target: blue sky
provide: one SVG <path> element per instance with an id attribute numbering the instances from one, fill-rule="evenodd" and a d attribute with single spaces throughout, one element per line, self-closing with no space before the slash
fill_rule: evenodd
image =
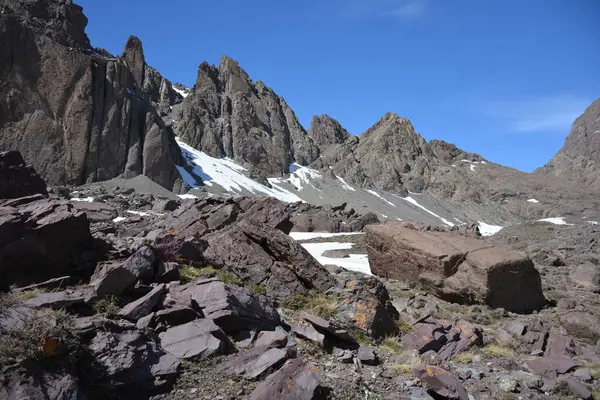
<path id="1" fill-rule="evenodd" d="M 286 99 L 307 129 L 313 114 L 330 114 L 353 134 L 361 134 L 389 111 L 410 118 L 416 130 L 429 140 L 436 138 L 454 143 L 465 150 L 479 153 L 492 161 L 528 171 L 544 164 L 561 147 L 573 121 L 594 100 L 600 96 L 600 53 L 597 48 L 600 41 L 600 0 L 354 0 L 252 1 L 154 0 L 74 0 L 82 5 L 90 21 L 87 31 L 93 44 L 119 55 L 128 36 L 134 34 L 142 39 L 147 62 L 173 81 L 193 86 L 198 65 L 204 60 L 217 65 L 222 54 L 237 60 L 253 79 L 263 81 Z"/>

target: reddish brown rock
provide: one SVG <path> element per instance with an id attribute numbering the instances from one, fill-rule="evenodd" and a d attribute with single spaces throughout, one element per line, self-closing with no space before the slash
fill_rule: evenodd
<path id="1" fill-rule="evenodd" d="M 487 304 L 492 307 L 517 312 L 529 312 L 540 309 L 546 302 L 541 287 L 541 278 L 532 261 L 525 255 L 504 246 L 496 246 L 479 239 L 466 237 L 457 233 L 418 229 L 409 224 L 392 222 L 384 225 L 374 225 L 366 227 L 369 258 L 373 273 L 382 277 L 396 279 L 410 283 L 419 283 L 428 290 L 444 300 L 466 304 Z"/>

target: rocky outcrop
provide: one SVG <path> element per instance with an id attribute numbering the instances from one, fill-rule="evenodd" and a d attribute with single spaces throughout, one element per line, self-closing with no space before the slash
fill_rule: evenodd
<path id="1" fill-rule="evenodd" d="M 327 115 L 323 115 L 319 116 L 313 116 L 310 127 L 307 133 L 319 147 L 321 150 L 325 150 L 332 145 L 345 143 L 344 142 L 352 136 L 342 127 L 338 121 Z"/>
<path id="2" fill-rule="evenodd" d="M 577 118 L 573 124 L 571 131 L 565 141 L 564 145 L 554 157 L 543 167 L 535 171 L 537 174 L 545 174 L 555 176 L 567 180 L 575 180 L 598 190 L 600 190 L 600 98 L 589 106 L 582 115 Z"/>
<path id="3" fill-rule="evenodd" d="M 289 165 L 294 161 L 302 165 L 308 165 L 317 159 L 319 155 L 318 148 L 300 124 L 295 114 L 282 98 L 260 81 L 253 83 L 236 61 L 224 56 L 218 68 L 204 63 L 200 65 L 196 83 L 192 92 L 184 101 L 181 120 L 178 125 L 178 132 L 186 143 L 214 157 L 228 157 L 240 162 L 251 169 L 257 174 L 265 176 L 287 173 Z"/>
<path id="4" fill-rule="evenodd" d="M 0 16 L 0 59 L 9 60 L 0 70 L 0 150 L 19 150 L 27 162 L 31 164 L 50 185 L 76 185 L 88 182 L 105 180 L 120 176 L 128 178 L 143 174 L 169 189 L 180 189 L 181 181 L 175 165 L 183 162 L 172 132 L 159 117 L 140 86 L 144 76 L 143 53 L 139 39 L 130 39 L 122 60 L 91 50 L 84 29 L 87 22 L 79 7 L 69 1 L 51 2 L 46 0 L 26 1 L 7 1 L 2 2 L 3 12 Z"/>
<path id="5" fill-rule="evenodd" d="M 16 151 L 11 151 L 7 152 L 0 152 L 0 199 L 11 199 L 29 196 L 37 194 L 47 195 L 46 185 L 33 168 L 25 163 L 20 153 Z"/>
<path id="6" fill-rule="evenodd" d="M 412 224 L 394 223 L 366 227 L 369 258 L 373 273 L 379 276 L 396 279 L 411 283 L 419 283 L 434 294 L 448 301 L 466 304 L 479 303 L 516 312 L 530 312 L 540 309 L 546 302 L 542 292 L 540 276 L 533 263 L 525 254 L 517 252 L 505 246 L 491 246 L 484 241 L 455 234 L 415 228 Z"/>
<path id="7" fill-rule="evenodd" d="M 293 224 L 293 230 L 300 232 L 357 232 L 362 231 L 365 226 L 372 224 L 376 224 L 380 222 L 377 216 L 372 213 L 367 213 L 363 215 L 358 214 L 356 210 L 344 203 L 338 206 L 315 206 L 304 203 L 296 203 L 288 206 L 291 213 L 291 221 Z"/>
<path id="8" fill-rule="evenodd" d="M 5 289 L 12 284 L 25 285 L 68 274 L 71 269 L 80 265 L 84 260 L 83 254 L 92 249 L 92 239 L 89 227 L 89 223 L 84 213 L 75 210 L 69 202 L 43 199 L 33 196 L 29 198 L 16 199 L 22 203 L 14 206 L 8 203 L 0 207 L 0 289 Z"/>

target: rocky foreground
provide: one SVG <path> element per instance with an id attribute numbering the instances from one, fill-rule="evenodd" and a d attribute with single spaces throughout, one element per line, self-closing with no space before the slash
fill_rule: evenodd
<path id="1" fill-rule="evenodd" d="M 5 292 L 0 298 L 0 398 L 19 399 L 376 399 L 591 398 L 599 392 L 600 356 L 598 226 L 557 226 L 541 223 L 527 224 L 483 240 L 475 227 L 447 230 L 409 223 L 381 223 L 371 215 L 360 216 L 344 207 L 323 208 L 297 204 L 288 205 L 271 198 L 216 198 L 180 200 L 141 193 L 126 185 L 82 187 L 74 192 L 59 188 L 50 189 L 17 152 L 0 153 L 0 281 Z M 318 229 L 367 232 L 357 237 L 369 253 L 372 271 L 381 278 L 320 265 L 302 246 L 287 235 L 290 231 Z M 554 240 L 574 246 L 555 246 Z"/>

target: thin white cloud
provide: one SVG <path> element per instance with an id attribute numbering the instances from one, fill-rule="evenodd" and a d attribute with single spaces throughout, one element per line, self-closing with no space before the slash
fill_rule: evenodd
<path id="1" fill-rule="evenodd" d="M 341 13 L 345 15 L 358 18 L 363 17 L 379 16 L 390 17 L 405 21 L 409 21 L 417 19 L 425 13 L 427 6 L 427 0 L 334 0 L 335 5 Z"/>
<path id="2" fill-rule="evenodd" d="M 418 18 L 422 16 L 426 9 L 426 4 L 425 0 L 411 0 L 407 1 L 403 1 L 389 12 L 390 15 L 397 17 L 403 20 L 413 20 Z"/>
<path id="3" fill-rule="evenodd" d="M 523 133 L 559 133 L 563 134 L 568 131 L 576 118 L 584 112 L 586 108 L 591 103 L 590 99 L 574 96 L 554 96 L 541 98 L 523 100 L 492 102 L 488 103 L 483 107 L 486 114 L 505 126 L 508 133 L 522 134 Z"/>

